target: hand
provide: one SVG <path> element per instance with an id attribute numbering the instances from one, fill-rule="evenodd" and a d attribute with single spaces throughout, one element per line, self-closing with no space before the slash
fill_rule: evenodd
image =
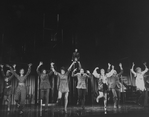
<path id="1" fill-rule="evenodd" d="M 52 61 L 51 63 L 51 67 L 54 67 L 54 63 Z"/>
<path id="2" fill-rule="evenodd" d="M 89 70 L 85 71 L 89 74 L 90 74 L 90 71 Z"/>
<path id="3" fill-rule="evenodd" d="M 114 65 L 112 65 L 112 69 L 114 69 Z"/>
<path id="4" fill-rule="evenodd" d="M 133 61 L 132 65 L 134 68 L 135 65 Z"/>
<path id="5" fill-rule="evenodd" d="M 147 63 L 146 62 L 142 63 L 146 66 Z"/>
<path id="6" fill-rule="evenodd" d="M 4 65 L 0 65 L 0 66 L 2 69 Z"/>
<path id="7" fill-rule="evenodd" d="M 39 65 L 43 65 L 43 62 L 40 62 Z"/>
<path id="8" fill-rule="evenodd" d="M 99 67 L 97 67 L 94 69 L 99 69 Z"/>
<path id="9" fill-rule="evenodd" d="M 13 66 L 14 70 L 16 68 L 16 64 L 14 64 Z"/>
<path id="10" fill-rule="evenodd" d="M 108 63 L 108 67 L 112 66 L 110 65 L 112 64 Z"/>
<path id="11" fill-rule="evenodd" d="M 77 71 L 77 69 L 76 67 L 73 71 L 73 72 Z"/>
<path id="12" fill-rule="evenodd" d="M 122 67 L 122 63 L 119 63 L 119 66 Z"/>
<path id="13" fill-rule="evenodd" d="M 27 65 L 30 67 L 33 65 L 31 63 Z"/>

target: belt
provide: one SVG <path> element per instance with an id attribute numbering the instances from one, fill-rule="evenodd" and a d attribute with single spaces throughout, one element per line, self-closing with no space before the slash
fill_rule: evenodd
<path id="1" fill-rule="evenodd" d="M 20 86 L 25 86 L 25 84 L 23 83 L 19 83 Z"/>

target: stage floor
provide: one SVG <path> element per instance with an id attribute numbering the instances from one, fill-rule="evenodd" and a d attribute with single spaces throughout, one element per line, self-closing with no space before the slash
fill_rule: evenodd
<path id="1" fill-rule="evenodd" d="M 86 106 L 84 110 L 81 107 L 77 106 L 73 106 L 75 107 L 69 106 L 68 109 L 67 115 L 65 112 L 64 114 L 63 107 L 61 106 L 49 106 L 47 112 L 43 111 L 40 111 L 40 107 L 39 106 L 35 106 L 33 105 L 29 106 L 29 105 L 25 107 L 24 112 L 22 115 L 20 115 L 18 110 L 15 106 L 11 106 L 11 111 L 9 112 L 6 111 L 6 107 L 4 105 L 0 110 L 0 117 L 20 117 L 18 116 L 25 117 L 60 117 L 76 117 L 80 116 L 85 117 L 97 117 L 101 116 L 101 117 L 105 116 L 112 117 L 110 116 L 115 117 L 149 117 L 149 108 L 147 107 L 143 107 L 133 104 L 128 104 L 126 105 L 122 105 L 120 109 L 114 109 L 112 105 L 108 105 L 107 110 L 106 112 L 102 106 Z"/>

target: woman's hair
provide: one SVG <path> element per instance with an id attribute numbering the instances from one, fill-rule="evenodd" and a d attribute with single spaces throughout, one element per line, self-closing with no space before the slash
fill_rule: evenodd
<path id="1" fill-rule="evenodd" d="M 141 69 L 142 68 L 138 67 L 135 69 L 136 71 L 141 70 Z"/>
<path id="2" fill-rule="evenodd" d="M 59 70 L 64 70 L 66 73 L 66 68 L 65 67 L 60 67 L 62 68 Z"/>

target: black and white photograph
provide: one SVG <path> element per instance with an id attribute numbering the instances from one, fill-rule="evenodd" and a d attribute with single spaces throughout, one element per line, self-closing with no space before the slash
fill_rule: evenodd
<path id="1" fill-rule="evenodd" d="M 24 0 L 12 0 L 8 1 L 4 0 L 0 4 L 0 116 L 3 117 L 100 117 L 149 117 L 149 0 Z"/>

